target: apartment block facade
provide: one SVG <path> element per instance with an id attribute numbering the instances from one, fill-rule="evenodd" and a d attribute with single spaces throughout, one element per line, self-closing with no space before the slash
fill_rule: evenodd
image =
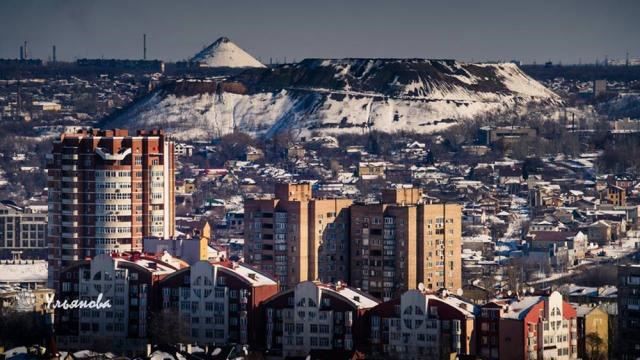
<path id="1" fill-rule="evenodd" d="M 79 261 L 61 271 L 61 287 L 55 300 L 62 303 L 66 300 L 69 304 L 74 300 L 95 301 L 101 303 L 109 302 L 110 307 L 98 309 L 56 309 L 56 331 L 58 344 L 69 349 L 104 348 L 125 353 L 138 353 L 146 347 L 149 324 L 149 310 L 156 301 L 153 290 L 159 280 L 186 265 L 169 257 L 164 259 L 134 253 L 121 255 L 101 254 L 90 260 Z"/>
<path id="2" fill-rule="evenodd" d="M 12 259 L 12 252 L 21 252 L 22 258 L 34 258 L 45 259 L 47 255 L 46 234 L 47 218 L 47 214 L 35 211 L 28 207 L 23 208 L 9 201 L 2 201 L 0 204 L 0 259 Z"/>
<path id="3" fill-rule="evenodd" d="M 259 303 L 278 293 L 278 284 L 273 278 L 246 265 L 230 262 L 211 263 L 207 261 L 199 261 L 189 267 L 178 271 L 160 281 L 159 286 L 161 294 L 159 304 L 162 311 L 172 311 L 180 317 L 175 326 L 175 332 L 181 331 L 184 338 L 190 339 L 192 343 L 205 344 L 227 344 L 231 343 L 244 344 L 254 343 L 258 335 L 258 324 L 261 320 L 257 314 Z"/>
<path id="4" fill-rule="evenodd" d="M 423 204 L 420 190 L 413 188 L 397 188 L 383 191 L 381 203 L 369 204 L 354 204 L 350 209 L 351 214 L 350 247 L 352 262 L 350 270 L 350 281 L 353 286 L 361 288 L 379 298 L 389 300 L 400 295 L 407 290 L 416 288 L 422 282 L 426 289 L 433 291 L 443 288 L 455 291 L 462 287 L 461 260 L 461 206 L 456 204 Z"/>
<path id="5" fill-rule="evenodd" d="M 134 136 L 129 135 L 127 130 L 97 130 L 93 129 L 63 134 L 53 145 L 53 151 L 47 158 L 49 205 L 47 238 L 50 249 L 49 255 L 50 267 L 50 286 L 57 288 L 60 270 L 76 261 L 99 254 L 142 250 L 142 238 L 149 237 L 170 238 L 175 233 L 174 166 L 174 144 L 160 130 L 140 131 Z"/>
<path id="6" fill-rule="evenodd" d="M 304 357 L 314 351 L 321 351 L 336 354 L 336 358 L 350 358 L 344 354 L 354 352 L 366 340 L 358 336 L 362 334 L 361 319 L 367 310 L 377 305 L 378 301 L 370 295 L 338 283 L 334 285 L 307 281 L 299 284 L 293 288 L 279 293 L 264 302 L 261 306 L 263 330 L 260 345 L 271 355 L 279 358 L 298 357 Z"/>
<path id="7" fill-rule="evenodd" d="M 276 184 L 275 189 L 275 196 L 245 200 L 244 224 L 245 228 L 245 261 L 259 269 L 275 276 L 282 288 L 290 288 L 303 281 L 321 279 L 327 281 L 345 280 L 348 275 L 349 258 L 348 251 L 349 208 L 352 200 L 340 199 L 316 199 L 312 197 L 311 185 L 307 183 L 297 184 Z"/>
<path id="8" fill-rule="evenodd" d="M 526 296 L 495 301 L 482 306 L 480 314 L 477 318 L 478 336 L 478 355 L 488 359 L 523 359 L 527 360 L 540 359 L 576 359 L 578 355 L 577 313 L 574 307 L 563 299 L 559 292 L 553 292 L 547 296 Z"/>
<path id="9" fill-rule="evenodd" d="M 476 306 L 459 298 L 443 293 L 429 293 L 423 290 L 414 289 L 403 293 L 400 297 L 380 304 L 368 312 L 366 332 L 370 345 L 369 352 L 373 355 L 382 358 L 415 359 L 435 359 L 450 358 L 451 354 L 475 355 L 475 318 Z"/>

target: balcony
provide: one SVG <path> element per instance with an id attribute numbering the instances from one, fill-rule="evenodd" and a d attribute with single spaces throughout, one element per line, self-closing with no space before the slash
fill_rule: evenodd
<path id="1" fill-rule="evenodd" d="M 77 171 L 78 169 L 77 165 L 62 165 L 62 170 L 65 171 Z"/>
<path id="2" fill-rule="evenodd" d="M 78 199 L 62 199 L 62 204 L 71 204 L 75 205 L 79 204 L 79 203 Z"/>
<path id="3" fill-rule="evenodd" d="M 63 238 L 79 238 L 79 233 L 77 232 L 63 232 L 62 235 Z"/>
<path id="4" fill-rule="evenodd" d="M 61 158 L 63 159 L 61 160 L 78 160 L 79 158 L 80 157 L 76 154 L 63 154 Z"/>
<path id="5" fill-rule="evenodd" d="M 69 227 L 76 227 L 78 226 L 78 222 L 76 221 L 63 221 L 62 224 L 62 226 Z"/>

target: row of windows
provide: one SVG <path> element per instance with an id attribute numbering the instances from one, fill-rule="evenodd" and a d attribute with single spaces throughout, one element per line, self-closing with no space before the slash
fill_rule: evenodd
<path id="1" fill-rule="evenodd" d="M 96 184 L 96 189 L 131 189 L 131 186 L 132 187 L 130 182 L 99 182 L 97 183 Z"/>
<path id="2" fill-rule="evenodd" d="M 96 199 L 99 200 L 112 200 L 119 199 L 117 200 L 127 199 L 131 199 L 131 193 L 97 193 L 96 195 Z"/>
<path id="3" fill-rule="evenodd" d="M 119 171 L 99 170 L 94 171 L 95 177 L 130 177 L 131 175 L 131 171 Z"/>
<path id="4" fill-rule="evenodd" d="M 130 233 L 132 228 L 128 227 L 96 227 L 96 234 L 105 234 L 126 233 Z"/>

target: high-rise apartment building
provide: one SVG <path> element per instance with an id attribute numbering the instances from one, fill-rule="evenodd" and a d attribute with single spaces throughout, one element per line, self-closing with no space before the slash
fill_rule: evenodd
<path id="1" fill-rule="evenodd" d="M 57 288 L 60 269 L 77 261 L 97 254 L 142 250 L 143 238 L 148 237 L 168 238 L 174 235 L 175 228 L 174 197 L 174 144 L 160 130 L 140 131 L 134 136 L 129 135 L 127 130 L 98 130 L 92 129 L 62 135 L 59 140 L 54 141 L 52 154 L 47 159 L 49 202 L 48 242 L 50 246 L 50 286 Z"/>
<path id="2" fill-rule="evenodd" d="M 245 200 L 245 261 L 266 272 L 275 276 L 283 288 L 290 288 L 303 281 L 320 279 L 324 281 L 347 280 L 349 261 L 348 255 L 349 207 L 352 202 L 346 199 L 313 199 L 310 183 L 296 183 L 294 184 L 276 184 L 275 189 L 275 196 Z"/>
<path id="3" fill-rule="evenodd" d="M 399 296 L 407 290 L 416 288 L 422 282 L 426 289 L 433 291 L 443 288 L 455 291 L 461 287 L 461 206 L 457 204 L 426 204 L 422 202 L 422 192 L 416 188 L 399 187 L 382 191 L 382 203 L 362 204 L 353 204 L 350 209 L 351 222 L 350 245 L 351 262 L 350 271 L 350 281 L 352 285 L 386 300 Z"/>

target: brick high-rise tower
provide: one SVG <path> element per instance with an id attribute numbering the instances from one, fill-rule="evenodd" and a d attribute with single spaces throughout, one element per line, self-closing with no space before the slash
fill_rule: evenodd
<path id="1" fill-rule="evenodd" d="M 127 129 L 101 130 L 92 129 L 61 135 L 59 140 L 54 141 L 52 153 L 47 160 L 49 201 L 48 242 L 50 247 L 49 258 L 49 285 L 57 289 L 60 270 L 76 261 L 102 253 L 142 250 L 142 240 L 146 237 L 172 237 L 175 231 L 174 176 L 174 144 L 160 130 L 138 131 L 137 136 L 129 136 Z"/>

